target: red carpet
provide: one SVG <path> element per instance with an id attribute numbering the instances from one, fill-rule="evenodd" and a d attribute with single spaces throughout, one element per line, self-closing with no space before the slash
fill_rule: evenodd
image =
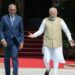
<path id="1" fill-rule="evenodd" d="M 75 60 L 67 60 L 66 64 L 69 64 L 67 65 L 71 64 L 75 65 Z"/>
<path id="2" fill-rule="evenodd" d="M 21 58 L 17 59 L 19 60 L 19 67 L 22 68 L 44 68 L 44 66 L 43 59 L 41 58 Z M 59 64 L 59 68 L 64 68 L 64 64 Z M 3 63 L 4 61 L 4 59 L 2 58 L 0 58 L 0 63 Z M 53 62 L 52 60 L 50 64 L 51 66 L 52 68 L 53 66 Z"/>
<path id="3" fill-rule="evenodd" d="M 19 66 L 21 67 L 34 68 L 44 68 L 44 64 L 42 59 L 32 58 L 19 58 Z M 61 64 L 60 63 L 59 68 L 63 68 L 64 66 L 65 65 Z M 53 67 L 53 63 L 52 60 L 50 64 L 51 66 L 52 67 Z"/>

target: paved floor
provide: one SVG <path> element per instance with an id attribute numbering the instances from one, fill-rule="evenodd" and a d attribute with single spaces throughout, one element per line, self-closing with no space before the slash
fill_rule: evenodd
<path id="1" fill-rule="evenodd" d="M 44 75 L 45 69 L 39 68 L 19 68 L 19 75 Z M 58 71 L 59 74 L 57 75 L 75 75 L 75 69 L 59 69 L 59 73 Z M 0 68 L 0 75 L 5 75 L 4 72 L 4 68 Z M 50 73 L 50 75 L 53 75 L 53 68 Z M 11 71 L 11 75 L 12 75 L 12 73 Z M 12 71 L 12 69 L 10 70 Z"/>
<path id="2" fill-rule="evenodd" d="M 19 68 L 19 75 L 44 75 L 45 69 L 43 68 Z M 59 74 L 57 75 L 75 75 L 75 65 L 71 66 L 73 65 L 64 65 L 64 68 L 63 69 L 59 69 L 59 73 L 58 71 Z M 2 63 L 0 63 L 0 75 L 5 75 L 4 66 L 4 64 Z M 50 73 L 50 75 L 53 75 L 53 68 Z M 12 68 L 11 70 L 11 75 L 12 75 Z"/>

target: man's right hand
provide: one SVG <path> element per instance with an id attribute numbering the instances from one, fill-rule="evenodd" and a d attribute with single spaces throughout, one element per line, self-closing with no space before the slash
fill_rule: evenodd
<path id="1" fill-rule="evenodd" d="M 32 33 L 27 33 L 30 34 L 26 37 L 33 38 L 34 38 L 34 37 Z"/>
<path id="2" fill-rule="evenodd" d="M 4 38 L 3 40 L 2 38 L 1 42 L 4 47 L 7 47 L 7 43 Z"/>

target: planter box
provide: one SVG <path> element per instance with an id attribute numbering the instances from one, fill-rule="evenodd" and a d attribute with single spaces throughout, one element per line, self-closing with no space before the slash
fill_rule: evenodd
<path id="1" fill-rule="evenodd" d="M 71 59 L 75 58 L 75 49 L 69 48 L 68 49 L 64 49 L 63 52 L 65 58 L 68 59 L 73 58 Z"/>

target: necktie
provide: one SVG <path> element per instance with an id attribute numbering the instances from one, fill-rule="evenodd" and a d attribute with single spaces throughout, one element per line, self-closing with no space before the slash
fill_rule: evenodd
<path id="1" fill-rule="evenodd" d="M 10 17 L 11 23 L 12 27 L 13 26 L 14 20 L 14 16 L 12 16 Z"/>

